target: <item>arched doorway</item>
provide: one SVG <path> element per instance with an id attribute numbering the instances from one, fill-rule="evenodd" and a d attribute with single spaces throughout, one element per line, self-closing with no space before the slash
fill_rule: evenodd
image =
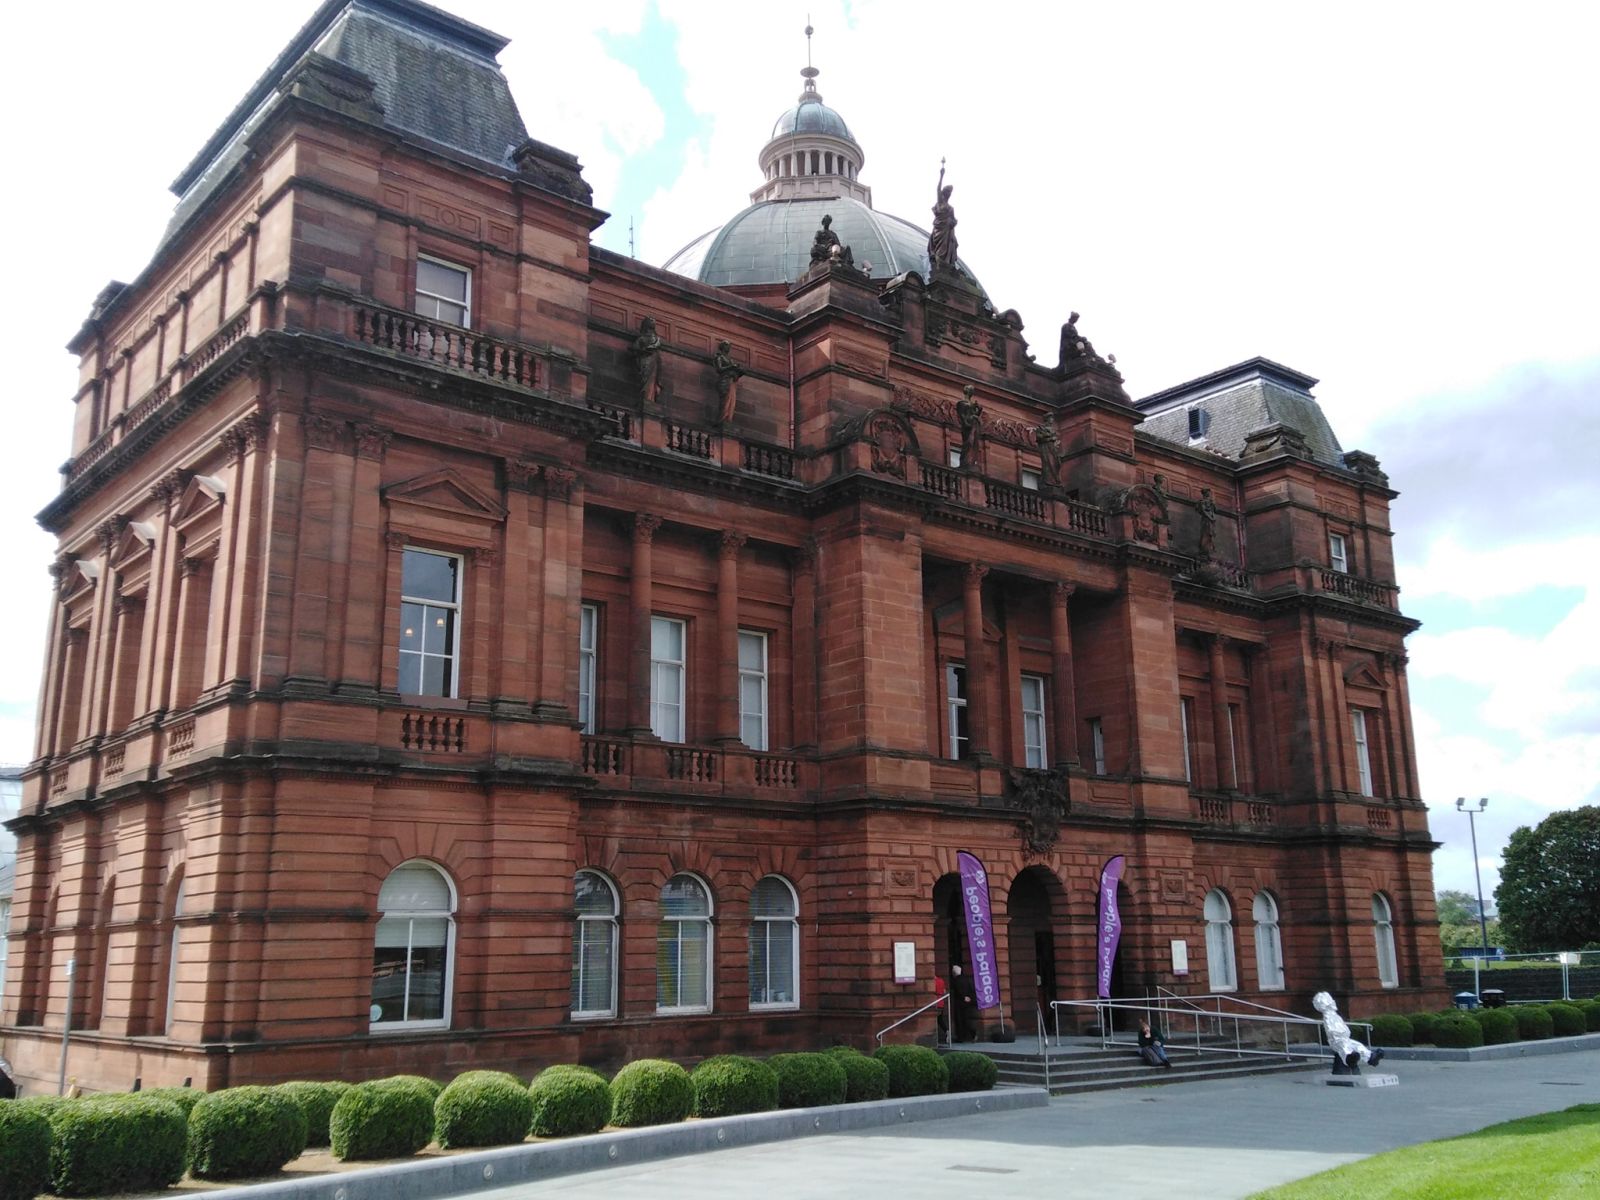
<path id="1" fill-rule="evenodd" d="M 1055 929 L 1057 904 L 1064 904 L 1063 891 L 1058 880 L 1046 867 L 1032 866 L 1016 875 L 1008 895 L 1008 944 L 1011 970 L 1010 992 L 1018 1025 L 1024 1029 L 1034 1021 L 1030 1011 L 1036 1004 L 1044 1014 L 1047 1027 L 1053 1027 L 1052 1001 L 1059 999 Z"/>
<path id="2" fill-rule="evenodd" d="M 960 962 L 965 967 L 968 962 L 966 929 L 961 907 L 960 874 L 950 873 L 943 876 L 934 884 L 933 895 L 935 973 L 948 982 L 951 976 L 950 966 Z"/>

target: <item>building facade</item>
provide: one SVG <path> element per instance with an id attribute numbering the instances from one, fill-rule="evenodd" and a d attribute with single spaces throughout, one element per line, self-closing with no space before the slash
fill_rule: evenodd
<path id="1" fill-rule="evenodd" d="M 859 143 L 806 76 L 801 102 L 778 119 L 750 208 L 659 270 L 592 245 L 599 212 L 574 157 L 529 137 L 495 59 L 504 39 L 412 0 L 327 2 L 179 178 L 174 222 L 143 275 L 105 288 L 71 347 L 83 364 L 63 488 L 40 518 L 60 539 L 36 756 L 24 773 L 0 1044 L 24 1084 L 52 1080 L 71 987 L 72 1074 L 89 1088 L 341 1077 L 799 1048 L 871 1035 L 933 997 L 933 978 L 966 955 L 954 856 L 969 850 L 987 867 L 1005 1020 L 1030 1027 L 1051 1001 L 1093 997 L 1099 873 L 1124 855 L 1116 994 L 1227 993 L 1289 1009 L 1327 988 L 1360 1013 L 1442 1001 L 1427 825 L 1416 772 L 1388 517 L 1392 491 L 1373 456 L 1341 450 L 1301 374 L 1259 358 L 1136 403 L 1072 320 L 1045 366 L 957 254 L 948 192 L 930 234 L 872 210 Z M 908 943 L 915 978 L 897 981 L 895 945 Z"/>

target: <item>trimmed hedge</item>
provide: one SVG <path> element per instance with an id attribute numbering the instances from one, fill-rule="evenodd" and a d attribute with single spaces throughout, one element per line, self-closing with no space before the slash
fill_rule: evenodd
<path id="1" fill-rule="evenodd" d="M 37 1109 L 14 1102 L 0 1102 L 0 1200 L 31 1200 L 50 1186 L 51 1124 Z"/>
<path id="2" fill-rule="evenodd" d="M 1486 1008 L 1477 1010 L 1471 1014 L 1482 1030 L 1484 1044 L 1489 1045 L 1507 1044 L 1518 1040 L 1518 1028 L 1516 1019 L 1512 1012 L 1504 1008 Z"/>
<path id="3" fill-rule="evenodd" d="M 888 1066 L 882 1061 L 868 1056 L 850 1047 L 834 1047 L 828 1052 L 845 1071 L 847 1082 L 847 1103 L 883 1100 L 888 1096 L 890 1075 Z"/>
<path id="4" fill-rule="evenodd" d="M 1374 1047 L 1401 1047 L 1412 1046 L 1414 1039 L 1414 1031 L 1411 1021 L 1404 1015 L 1392 1013 L 1383 1013 L 1370 1018 Z"/>
<path id="5" fill-rule="evenodd" d="M 706 1118 L 776 1110 L 779 1100 L 779 1078 L 768 1064 L 743 1056 L 723 1055 L 704 1060 L 691 1073 L 695 1099 L 694 1115 Z"/>
<path id="6" fill-rule="evenodd" d="M 1541 1040 L 1550 1038 L 1554 1031 L 1554 1022 L 1549 1012 L 1544 1007 L 1533 1005 L 1520 1005 L 1511 1009 L 1516 1019 L 1520 1038 L 1524 1040 Z"/>
<path id="7" fill-rule="evenodd" d="M 1470 1048 L 1484 1045 L 1484 1032 L 1478 1021 L 1464 1013 L 1442 1015 L 1434 1024 L 1434 1041 L 1437 1046 L 1451 1048 Z"/>
<path id="8" fill-rule="evenodd" d="M 1439 1018 L 1439 1014 L 1431 1012 L 1420 1012 L 1407 1015 L 1412 1027 L 1413 1045 L 1419 1045 L 1431 1043 L 1434 1039 L 1433 1034 L 1435 1024 Z"/>
<path id="9" fill-rule="evenodd" d="M 356 1085 L 338 1099 L 330 1118 L 330 1143 L 334 1156 L 341 1160 L 368 1160 L 405 1157 L 415 1154 L 430 1142 L 433 1131 L 433 1106 L 425 1090 L 409 1085 L 396 1085 L 388 1080 Z"/>
<path id="10" fill-rule="evenodd" d="M 207 1094 L 204 1090 L 183 1087 L 150 1088 L 138 1093 L 132 1093 L 169 1101 L 175 1104 L 182 1110 L 186 1119 L 190 1117 L 195 1107 Z"/>
<path id="11" fill-rule="evenodd" d="M 199 1179 L 229 1179 L 273 1173 L 304 1152 L 307 1138 L 307 1115 L 293 1097 L 270 1087 L 240 1086 L 205 1095 L 194 1107 L 188 1120 L 188 1151 L 190 1172 Z"/>
<path id="12" fill-rule="evenodd" d="M 51 1117 L 51 1190 L 61 1196 L 86 1196 L 169 1187 L 184 1174 L 187 1143 L 187 1123 L 182 1109 L 167 1099 L 140 1094 L 85 1097 L 57 1107 Z"/>
<path id="13" fill-rule="evenodd" d="M 339 1098 L 353 1086 L 342 1082 L 293 1081 L 277 1085 L 276 1090 L 290 1097 L 300 1106 L 307 1120 L 307 1147 L 328 1147 L 330 1138 L 328 1121 Z"/>
<path id="14" fill-rule="evenodd" d="M 463 1073 L 442 1090 L 434 1106 L 434 1139 L 442 1149 L 504 1145 L 522 1142 L 527 1137 L 533 1114 L 533 1101 L 528 1089 L 516 1078 L 508 1073 L 481 1070 Z"/>
<path id="15" fill-rule="evenodd" d="M 1553 1002 L 1546 1007 L 1552 1019 L 1554 1035 L 1563 1037 L 1581 1035 L 1587 1031 L 1587 1023 L 1585 1013 L 1574 1004 L 1563 1002 Z"/>
<path id="16" fill-rule="evenodd" d="M 1574 1003 L 1584 1014 L 1586 1019 L 1586 1028 L 1588 1032 L 1600 1031 L 1600 1000 L 1580 1000 Z"/>
<path id="17" fill-rule="evenodd" d="M 942 1057 L 949 1073 L 949 1092 L 971 1092 L 992 1090 L 998 1078 L 998 1067 L 988 1056 L 978 1052 L 964 1051 L 951 1051 Z"/>
<path id="18" fill-rule="evenodd" d="M 848 1077 L 836 1057 L 824 1053 L 789 1053 L 772 1056 L 766 1063 L 776 1073 L 778 1084 L 778 1103 L 781 1108 L 803 1108 L 845 1103 L 848 1093 Z"/>
<path id="19" fill-rule="evenodd" d="M 609 1122 L 612 1109 L 611 1087 L 602 1075 L 590 1068 L 571 1065 L 554 1065 L 543 1070 L 533 1081 L 529 1089 L 532 1108 L 530 1127 L 532 1134 L 539 1137 L 560 1137 L 598 1132 Z"/>
<path id="20" fill-rule="evenodd" d="M 946 1093 L 949 1089 L 949 1072 L 940 1055 L 930 1048 L 916 1045 L 892 1045 L 879 1047 L 872 1056 L 885 1064 L 889 1071 L 889 1097 L 893 1098 Z"/>
<path id="21" fill-rule="evenodd" d="M 620 1070 L 611 1082 L 612 1103 L 611 1124 L 626 1128 L 675 1123 L 688 1117 L 694 1106 L 694 1089 L 688 1073 L 678 1064 L 659 1059 L 642 1059 L 628 1064 Z"/>
<path id="22" fill-rule="evenodd" d="M 389 1088 L 402 1088 L 414 1090 L 426 1097 L 429 1104 L 434 1104 L 442 1092 L 444 1086 L 436 1081 L 417 1075 L 402 1074 L 371 1081 L 374 1086 Z"/>

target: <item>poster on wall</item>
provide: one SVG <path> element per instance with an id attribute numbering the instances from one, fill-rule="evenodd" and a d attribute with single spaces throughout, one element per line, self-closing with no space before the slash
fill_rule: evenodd
<path id="1" fill-rule="evenodd" d="M 1125 862 L 1125 856 L 1117 855 L 1107 861 L 1101 873 L 1100 888 L 1100 912 L 1097 935 L 1098 964 L 1097 975 L 1097 996 L 1101 999 L 1110 999 L 1111 978 L 1122 927 L 1118 906 L 1117 893 Z"/>
<path id="2" fill-rule="evenodd" d="M 962 851 L 957 854 L 962 903 L 968 942 L 971 973 L 975 991 L 977 1008 L 981 1011 L 996 1007 L 1001 1003 L 996 962 L 987 875 L 980 861 L 968 852 Z"/>

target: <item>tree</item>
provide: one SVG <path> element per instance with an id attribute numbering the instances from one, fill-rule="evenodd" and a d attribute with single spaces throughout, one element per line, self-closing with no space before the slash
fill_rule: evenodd
<path id="1" fill-rule="evenodd" d="M 1465 891 L 1448 889 L 1438 892 L 1436 898 L 1437 917 L 1441 924 L 1452 925 L 1477 924 L 1479 912 L 1476 898 Z"/>
<path id="2" fill-rule="evenodd" d="M 1521 827 L 1512 834 L 1503 858 L 1501 881 L 1495 895 L 1503 930 L 1513 949 L 1524 951 L 1575 949 L 1600 940 L 1600 806 L 1586 806 L 1551 814 L 1533 828 Z"/>

